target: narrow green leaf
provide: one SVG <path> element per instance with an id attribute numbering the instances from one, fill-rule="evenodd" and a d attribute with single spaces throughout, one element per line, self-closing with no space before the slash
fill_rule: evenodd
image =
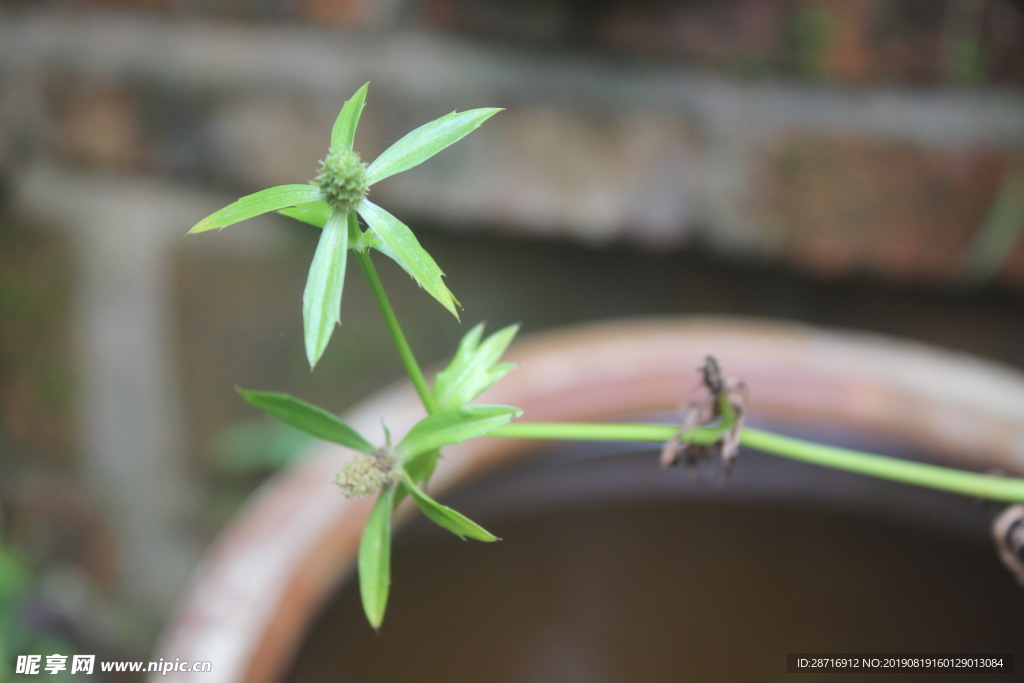
<path id="1" fill-rule="evenodd" d="M 358 568 L 360 591 L 364 610 L 371 626 L 377 630 L 381 626 L 386 608 L 390 583 L 391 525 L 392 503 L 395 487 L 391 485 L 380 493 L 362 533 L 358 556 Z"/>
<path id="2" fill-rule="evenodd" d="M 447 410 L 467 404 L 500 379 L 516 366 L 513 362 L 494 365 L 507 348 L 518 331 L 518 325 L 508 326 L 491 335 L 481 343 L 483 325 L 479 324 L 464 336 L 450 364 L 436 376 L 434 393 L 440 410 Z"/>
<path id="3" fill-rule="evenodd" d="M 365 83 L 349 100 L 344 103 L 332 129 L 330 146 L 332 150 L 342 148 L 350 150 L 353 148 L 355 130 L 364 106 L 369 83 Z"/>
<path id="4" fill-rule="evenodd" d="M 364 453 L 371 453 L 376 449 L 351 427 L 335 416 L 320 408 L 288 395 L 274 392 L 261 392 L 236 389 L 243 399 L 277 419 L 311 436 L 345 446 Z"/>
<path id="5" fill-rule="evenodd" d="M 293 206 L 322 200 L 322 196 L 318 186 L 309 184 L 301 185 L 296 184 L 273 187 L 245 196 L 208 216 L 199 222 L 189 230 L 189 234 L 222 228 L 259 215 Z"/>
<path id="6" fill-rule="evenodd" d="M 395 448 L 396 455 L 405 460 L 441 447 L 481 436 L 508 423 L 522 412 L 512 406 L 488 405 L 474 405 L 437 413 L 425 418 L 415 425 Z"/>
<path id="7" fill-rule="evenodd" d="M 485 326 L 484 322 L 480 322 L 473 326 L 461 339 L 455 355 L 448 368 L 462 360 L 468 359 L 476 350 L 479 347 Z"/>
<path id="8" fill-rule="evenodd" d="M 405 486 L 423 513 L 435 523 L 464 539 L 468 537 L 478 541 L 492 542 L 498 540 L 498 538 L 465 516 L 451 508 L 438 503 L 407 478 L 405 482 Z"/>
<path id="9" fill-rule="evenodd" d="M 460 113 L 453 112 L 413 130 L 384 151 L 367 169 L 368 182 L 371 184 L 418 165 L 467 135 L 489 118 L 501 110 L 496 108 L 481 108 Z"/>
<path id="10" fill-rule="evenodd" d="M 331 207 L 323 200 L 317 201 L 280 209 L 278 213 L 287 216 L 316 227 L 320 228 L 324 227 L 332 211 Z"/>
<path id="11" fill-rule="evenodd" d="M 430 255 L 425 251 L 409 228 L 388 212 L 365 199 L 358 205 L 357 210 L 379 241 L 373 246 L 396 262 L 424 289 L 458 319 L 456 308 L 458 302 L 443 282 L 443 273 Z"/>
<path id="12" fill-rule="evenodd" d="M 476 354 L 476 361 L 482 364 L 490 366 L 496 363 L 498 359 L 502 356 L 515 337 L 519 330 L 519 325 L 514 324 L 505 327 L 499 330 L 488 337 L 480 344 Z"/>
<path id="13" fill-rule="evenodd" d="M 340 311 L 347 255 L 348 233 L 347 214 L 335 211 L 330 216 L 320 237 L 311 265 L 303 298 L 304 335 L 306 351 L 311 368 L 315 366 L 323 353 L 336 325 L 340 323 Z"/>

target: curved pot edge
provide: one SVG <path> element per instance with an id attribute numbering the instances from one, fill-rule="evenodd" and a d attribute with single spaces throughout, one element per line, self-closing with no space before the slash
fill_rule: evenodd
<path id="1" fill-rule="evenodd" d="M 979 454 L 968 465 L 987 459 L 1008 470 L 1024 471 L 1024 375 L 965 355 L 874 335 L 825 331 L 807 326 L 726 318 L 700 318 L 687 320 L 636 320 L 595 324 L 529 337 L 510 348 L 509 357 L 521 365 L 480 400 L 522 406 L 530 420 L 586 420 L 670 410 L 685 401 L 697 383 L 696 369 L 707 352 L 714 352 L 728 373 L 745 378 L 751 388 L 751 417 L 783 418 L 798 413 L 862 428 L 878 429 L 953 454 L 961 452 Z M 348 571 L 370 506 L 367 500 L 344 501 L 330 482 L 345 449 L 326 445 L 267 483 L 218 539 L 194 577 L 185 600 L 157 650 L 163 658 L 214 662 L 215 675 L 204 674 L 202 681 L 274 681 L 287 663 L 316 607 Z M 437 474 L 435 487 L 442 489 L 536 447 L 536 442 L 483 439 L 449 449 Z M 347 414 L 348 421 L 366 433 L 380 432 L 380 415 L 389 415 L 388 426 L 399 434 L 421 416 L 415 395 L 405 386 L 381 391 Z M 189 680 L 185 673 L 161 680 Z"/>

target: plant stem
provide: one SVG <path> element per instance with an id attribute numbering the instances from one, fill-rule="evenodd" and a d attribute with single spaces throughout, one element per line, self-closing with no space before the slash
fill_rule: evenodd
<path id="1" fill-rule="evenodd" d="M 661 443 L 666 442 L 677 434 L 679 428 L 667 425 L 619 423 L 514 422 L 490 432 L 488 436 L 511 438 L 595 441 L 632 441 Z M 720 437 L 721 431 L 708 429 L 700 432 L 707 432 L 707 436 L 692 433 L 696 443 L 712 443 Z"/>
<path id="2" fill-rule="evenodd" d="M 744 428 L 741 435 L 741 445 L 779 456 L 857 473 L 980 498 L 1009 502 L 1024 502 L 1024 479 L 987 475 L 879 455 L 856 450 L 820 444 L 752 428 Z M 620 423 L 541 423 L 515 422 L 491 432 L 489 436 L 530 439 L 628 441 L 664 443 L 677 434 L 678 428 L 672 426 Z M 724 430 L 720 427 L 700 427 L 683 435 L 684 440 L 692 443 L 709 444 L 719 440 Z"/>
<path id="3" fill-rule="evenodd" d="M 810 442 L 747 427 L 742 434 L 741 443 L 752 448 L 801 461 L 940 490 L 976 497 L 1007 502 L 1024 502 L 1024 479 L 996 476 L 970 472 L 923 463 L 915 462 L 849 449 Z"/>
<path id="4" fill-rule="evenodd" d="M 407 373 L 424 407 L 429 415 L 437 412 L 436 402 L 423 373 L 403 332 L 372 261 L 368 251 L 355 250 L 355 254 L 365 274 L 389 332 L 397 348 L 399 355 Z"/>

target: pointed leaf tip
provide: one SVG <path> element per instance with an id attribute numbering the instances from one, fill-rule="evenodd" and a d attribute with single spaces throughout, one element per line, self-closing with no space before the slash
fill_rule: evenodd
<path id="1" fill-rule="evenodd" d="M 285 185 L 269 188 L 243 197 L 208 216 L 196 224 L 189 230 L 189 235 L 226 227 L 262 214 L 321 200 L 322 198 L 319 187 L 307 184 L 305 185 Z"/>
<path id="2" fill-rule="evenodd" d="M 330 148 L 333 150 L 341 148 L 350 150 L 353 148 L 355 132 L 365 103 L 369 82 L 367 82 L 357 90 L 351 98 L 345 102 L 341 109 L 332 129 Z"/>
<path id="3" fill-rule="evenodd" d="M 390 486 L 380 493 L 364 528 L 360 543 L 358 555 L 358 568 L 360 593 L 365 613 L 370 624 L 377 631 L 382 624 L 386 608 L 390 584 L 391 526 L 391 517 L 395 486 Z"/>
<path id="4" fill-rule="evenodd" d="M 464 137 L 480 126 L 485 120 L 502 110 L 497 108 L 480 108 L 462 112 L 453 112 L 417 128 L 407 134 L 382 153 L 367 169 L 368 181 L 372 184 L 378 181 L 417 166 Z"/>
<path id="5" fill-rule="evenodd" d="M 467 538 L 487 542 L 492 542 L 500 540 L 481 526 L 455 510 L 439 503 L 428 495 L 408 478 L 404 484 L 423 513 L 436 524 L 448 530 L 463 539 Z"/>
<path id="6" fill-rule="evenodd" d="M 444 283 L 441 269 L 430 255 L 420 244 L 411 230 L 393 215 L 365 198 L 356 209 L 363 218 L 377 240 L 373 246 L 394 261 L 424 289 L 458 319 L 458 301 Z"/>

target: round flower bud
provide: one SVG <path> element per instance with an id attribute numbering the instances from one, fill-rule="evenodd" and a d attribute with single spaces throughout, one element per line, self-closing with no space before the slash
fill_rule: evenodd
<path id="1" fill-rule="evenodd" d="M 368 495 L 378 492 L 396 479 L 394 457 L 382 450 L 371 454 L 362 453 L 354 457 L 342 467 L 336 476 L 335 481 L 345 498 L 350 498 Z"/>
<path id="2" fill-rule="evenodd" d="M 335 209 L 345 212 L 353 210 L 369 190 L 366 176 L 366 166 L 355 151 L 344 149 L 331 150 L 320 163 L 320 167 L 315 179 L 328 205 Z"/>

